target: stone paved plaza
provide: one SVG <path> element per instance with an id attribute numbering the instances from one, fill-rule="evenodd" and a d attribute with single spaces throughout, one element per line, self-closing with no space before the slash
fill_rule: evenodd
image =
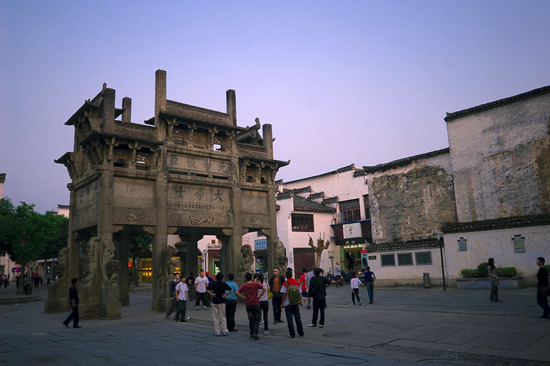
<path id="1" fill-rule="evenodd" d="M 130 301 L 131 305 L 122 309 L 123 318 L 116 320 L 81 320 L 82 329 L 67 329 L 61 323 L 69 313 L 44 314 L 42 309 L 47 287 L 34 289 L 33 298 L 40 301 L 12 303 L 14 286 L 0 289 L 0 316 L 1 322 L 0 365 L 159 365 L 182 364 L 245 365 L 285 365 L 289 364 L 310 365 L 423 365 L 550 365 L 550 321 L 539 318 L 541 311 L 535 303 L 535 289 L 501 290 L 501 303 L 490 303 L 488 290 L 475 290 L 404 288 L 375 288 L 375 304 L 368 305 L 366 290 L 361 288 L 362 306 L 351 306 L 349 287 L 328 287 L 327 325 L 323 328 L 306 328 L 311 320 L 311 310 L 300 310 L 306 334 L 303 338 L 287 339 L 287 324 L 269 325 L 271 334 L 254 341 L 249 338 L 244 304 L 239 304 L 237 311 L 237 333 L 232 333 L 227 337 L 215 337 L 213 328 L 211 310 L 196 311 L 194 306 L 188 306 L 189 323 L 181 323 L 165 319 L 164 314 L 151 311 L 151 293 L 145 289 L 131 292 Z"/>

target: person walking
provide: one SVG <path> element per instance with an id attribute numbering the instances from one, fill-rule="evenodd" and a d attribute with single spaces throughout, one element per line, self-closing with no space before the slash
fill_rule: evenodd
<path id="1" fill-rule="evenodd" d="M 212 312 L 214 324 L 214 328 L 216 336 L 221 336 L 219 335 L 228 336 L 228 330 L 226 316 L 226 299 L 227 294 L 231 294 L 233 291 L 231 287 L 222 281 L 224 276 L 220 271 L 216 275 L 216 280 L 207 287 L 207 292 L 212 298 Z"/>
<path id="2" fill-rule="evenodd" d="M 340 281 L 342 277 L 342 272 L 339 261 L 338 263 L 337 261 L 336 263 L 334 272 L 335 278 L 338 281 Z"/>
<path id="3" fill-rule="evenodd" d="M 205 310 L 208 310 L 209 303 L 208 302 L 208 295 L 206 289 L 209 284 L 209 280 L 205 275 L 204 270 L 200 270 L 199 276 L 195 280 L 195 284 L 194 282 L 196 300 L 195 301 L 196 310 L 199 310 L 199 306 L 201 301 Z"/>
<path id="4" fill-rule="evenodd" d="M 273 308 L 274 324 L 283 323 L 281 319 L 281 302 L 282 298 L 281 289 L 283 284 L 285 280 L 284 278 L 280 273 L 278 268 L 273 268 L 273 275 L 270 279 L 268 283 L 270 289 L 272 293 L 272 304 Z"/>
<path id="5" fill-rule="evenodd" d="M 195 295 L 195 287 L 194 285 L 195 277 L 193 272 L 191 272 L 189 278 L 188 276 L 187 281 L 186 283 L 188 288 L 189 294 L 188 301 L 192 301 L 196 298 Z"/>
<path id="6" fill-rule="evenodd" d="M 544 291 L 548 292 L 549 281 L 547 268 L 546 270 L 545 265 L 545 257 L 538 257 L 536 263 L 539 268 L 537 273 L 535 276 L 537 279 L 537 304 L 543 309 L 543 313 L 540 318 L 548 319 L 550 311 L 548 303 L 547 294 L 543 293 Z"/>
<path id="7" fill-rule="evenodd" d="M 305 280 L 306 288 L 310 288 L 309 287 L 310 280 L 314 277 L 314 273 L 312 268 L 312 270 L 306 273 Z M 307 299 L 307 308 L 308 310 L 311 309 L 311 297 L 308 296 Z"/>
<path id="8" fill-rule="evenodd" d="M 364 281 L 367 291 L 369 298 L 369 304 L 373 304 L 373 295 L 374 281 L 377 279 L 373 271 L 372 273 L 370 266 L 367 266 L 365 271 L 364 274 Z"/>
<path id="9" fill-rule="evenodd" d="M 173 281 L 170 284 L 170 305 L 168 311 L 166 312 L 165 319 L 168 319 L 172 312 L 176 309 L 177 312 L 177 302 L 176 291 L 176 287 L 180 282 L 180 275 L 179 273 L 175 273 L 173 277 Z M 184 277 L 183 274 L 181 277 L 185 278 Z"/>
<path id="10" fill-rule="evenodd" d="M 490 301 L 495 302 L 499 302 L 498 294 L 499 280 L 497 268 L 495 266 L 495 262 L 494 258 L 489 258 L 488 261 L 487 272 L 490 280 L 491 286 Z"/>
<path id="11" fill-rule="evenodd" d="M 313 309 L 312 320 L 308 327 L 316 327 L 319 313 L 320 313 L 319 328 L 323 328 L 325 323 L 326 294 L 326 287 L 332 283 L 336 283 L 336 281 L 331 281 L 325 277 L 321 275 L 323 271 L 321 268 L 314 268 L 314 276 L 309 283 L 308 296 L 313 299 Z"/>
<path id="12" fill-rule="evenodd" d="M 306 267 L 303 267 L 302 272 L 302 274 L 299 279 L 300 288 L 302 295 L 302 305 L 300 306 L 304 307 L 307 305 L 308 297 L 308 284 L 306 280 L 306 276 L 308 271 Z"/>
<path id="13" fill-rule="evenodd" d="M 269 286 L 262 273 L 260 272 L 254 275 L 256 281 L 262 284 L 262 286 L 265 290 L 264 294 L 260 297 L 260 309 L 263 315 L 264 331 L 264 336 L 270 335 L 268 328 L 269 299 L 268 298 Z M 258 290 L 259 293 L 262 290 Z"/>
<path id="14" fill-rule="evenodd" d="M 287 269 L 286 274 L 286 280 L 281 289 L 282 297 L 282 302 L 281 307 L 284 307 L 286 316 L 288 329 L 289 331 L 288 338 L 295 338 L 294 320 L 296 323 L 296 329 L 300 337 L 304 337 L 304 332 L 300 314 L 300 304 L 291 304 L 288 296 L 287 295 L 290 286 L 295 286 L 299 289 L 299 282 L 292 278 L 292 270 Z"/>
<path id="15" fill-rule="evenodd" d="M 77 287 L 79 283 L 78 278 L 74 278 L 70 281 L 72 285 L 69 290 L 69 296 L 70 304 L 72 311 L 68 318 L 62 323 L 65 327 L 69 328 L 68 324 L 73 320 L 73 328 L 83 328 L 79 324 L 79 314 L 78 307 L 80 296 L 79 298 Z"/>
<path id="16" fill-rule="evenodd" d="M 191 318 L 186 315 L 186 305 L 189 298 L 188 286 L 187 286 L 185 277 L 181 275 L 181 282 L 176 286 L 175 291 L 177 306 L 177 311 L 175 317 L 175 321 L 185 322 Z"/>
<path id="17" fill-rule="evenodd" d="M 358 305 L 361 306 L 361 301 L 359 295 L 359 286 L 361 281 L 356 277 L 355 272 L 351 272 L 351 278 L 350 283 L 352 294 L 352 304 L 350 305 L 355 305 L 355 298 L 357 298 Z"/>
<path id="18" fill-rule="evenodd" d="M 245 275 L 246 283 L 240 286 L 236 295 L 245 300 L 246 309 L 249 321 L 250 337 L 255 340 L 259 340 L 258 334 L 259 330 L 260 314 L 260 303 L 259 299 L 265 294 L 265 290 L 259 282 L 253 282 L 253 277 L 252 273 L 248 272 Z M 262 290 L 259 294 L 258 290 Z"/>
<path id="19" fill-rule="evenodd" d="M 234 274 L 229 272 L 228 276 L 228 280 L 226 283 L 232 290 L 232 292 L 226 292 L 226 298 L 225 296 L 226 306 L 226 312 L 227 326 L 228 332 L 235 332 L 239 331 L 235 327 L 235 316 L 237 305 L 237 297 L 236 293 L 238 289 L 238 285 L 234 281 Z"/>

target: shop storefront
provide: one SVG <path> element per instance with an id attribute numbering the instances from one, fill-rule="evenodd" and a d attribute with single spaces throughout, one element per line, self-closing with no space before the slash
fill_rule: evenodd
<path id="1" fill-rule="evenodd" d="M 138 272 L 137 270 L 138 279 L 139 283 L 152 283 L 152 258 L 140 258 L 136 260 L 137 264 Z M 174 273 L 181 273 L 180 258 L 176 256 L 172 257 L 172 262 L 176 265 Z M 134 273 L 134 267 L 135 265 L 132 258 L 129 258 L 128 264 L 130 276 Z"/>
<path id="2" fill-rule="evenodd" d="M 346 272 L 354 271 L 355 273 L 359 273 L 364 266 L 368 265 L 368 256 L 366 250 L 366 244 L 372 241 L 371 228 L 370 220 L 364 220 L 356 222 L 343 224 L 338 224 L 332 225 L 334 230 L 336 244 L 339 249 L 338 253 L 339 255 L 340 267 Z"/>
<path id="3" fill-rule="evenodd" d="M 255 266 L 255 270 L 263 273 L 267 273 L 267 238 L 257 239 L 254 242 L 254 248 Z"/>
<path id="4" fill-rule="evenodd" d="M 213 239 L 207 246 L 207 261 L 208 265 L 206 267 L 206 271 L 208 271 L 210 276 L 215 276 L 221 269 L 221 253 L 222 243 Z"/>

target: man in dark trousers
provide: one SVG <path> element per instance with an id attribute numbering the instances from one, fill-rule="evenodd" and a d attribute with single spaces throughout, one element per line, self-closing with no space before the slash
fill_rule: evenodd
<path id="1" fill-rule="evenodd" d="M 180 275 L 179 273 L 175 273 L 173 279 L 173 280 L 170 284 L 170 305 L 168 310 L 166 313 L 165 318 L 168 319 L 172 312 L 173 312 L 175 308 L 177 313 L 177 304 L 176 291 L 176 287 L 180 282 Z M 186 277 L 182 273 L 181 278 Z"/>
<path id="2" fill-rule="evenodd" d="M 285 281 L 285 279 L 280 273 L 278 268 L 273 268 L 273 276 L 269 280 L 269 287 L 272 293 L 272 303 L 274 319 L 274 324 L 283 323 L 281 319 L 281 312 L 282 314 L 281 305 L 282 295 L 280 291 Z"/>
<path id="3" fill-rule="evenodd" d="M 71 281 L 72 285 L 69 290 L 69 297 L 70 303 L 72 310 L 71 314 L 68 317 L 63 323 L 68 329 L 69 327 L 68 325 L 72 319 L 73 323 L 73 328 L 82 328 L 78 325 L 79 321 L 79 314 L 78 309 L 79 299 L 77 287 L 78 283 L 78 278 L 73 278 Z"/>
<path id="4" fill-rule="evenodd" d="M 537 302 L 539 306 L 543 309 L 543 315 L 539 318 L 548 318 L 549 316 L 550 310 L 547 299 L 546 294 L 543 293 L 543 288 L 548 288 L 549 282 L 548 272 L 545 267 L 545 257 L 538 257 L 536 262 L 539 269 L 536 275 L 538 281 L 537 286 Z"/>
<path id="5" fill-rule="evenodd" d="M 281 307 L 285 307 L 285 313 L 287 320 L 287 324 L 289 332 L 288 338 L 295 338 L 295 331 L 293 323 L 295 319 L 298 335 L 299 333 L 300 338 L 304 336 L 304 332 L 299 309 L 299 304 L 291 304 L 287 293 L 290 286 L 295 286 L 299 288 L 299 282 L 292 278 L 293 277 L 293 273 L 291 269 L 287 269 L 286 274 L 286 280 L 282 287 L 281 291 L 282 295 L 282 302 Z"/>
<path id="6" fill-rule="evenodd" d="M 308 296 L 313 299 L 313 312 L 312 321 L 307 327 L 317 327 L 317 319 L 320 311 L 320 315 L 319 326 L 320 328 L 324 327 L 325 321 L 326 295 L 326 286 L 332 283 L 336 283 L 336 281 L 330 281 L 325 276 L 321 276 L 322 270 L 321 268 L 315 268 L 313 272 L 314 272 L 314 276 L 309 282 Z"/>
<path id="7" fill-rule="evenodd" d="M 246 283 L 240 286 L 236 293 L 241 298 L 245 300 L 246 309 L 249 321 L 250 337 L 255 340 L 259 340 L 258 334 L 259 330 L 259 324 L 261 316 L 260 299 L 267 290 L 258 282 L 253 282 L 253 277 L 251 273 L 247 272 L 245 275 Z M 258 294 L 258 290 L 262 291 Z"/>

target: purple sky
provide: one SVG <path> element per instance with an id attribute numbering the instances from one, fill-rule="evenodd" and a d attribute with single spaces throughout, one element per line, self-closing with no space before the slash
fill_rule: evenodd
<path id="1" fill-rule="evenodd" d="M 86 100 L 98 94 L 104 82 L 117 91 L 117 108 L 125 95 L 133 99 L 132 121 L 138 124 L 154 115 L 154 70 L 167 70 L 168 99 L 225 112 L 225 90 L 236 89 L 238 126 L 253 125 L 255 117 L 273 126 L 275 157 L 292 163 L 279 171 L 277 178 L 287 181 L 324 173 L 354 163 L 358 166 L 373 165 L 448 147 L 444 115 L 550 84 L 550 1 L 344 1 L 160 1 L 27 1 L 1 0 L 0 9 L 0 173 L 7 173 L 4 194 L 15 202 L 35 203 L 40 213 L 69 203 L 68 176 L 65 167 L 52 162 L 73 148 L 73 128 L 63 124 Z"/>

